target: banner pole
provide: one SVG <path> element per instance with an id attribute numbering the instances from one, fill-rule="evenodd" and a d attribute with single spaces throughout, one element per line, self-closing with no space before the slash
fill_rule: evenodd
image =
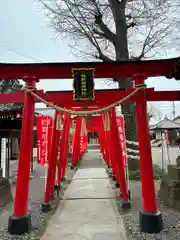
<path id="1" fill-rule="evenodd" d="M 126 169 L 126 173 L 127 187 L 129 191 L 130 189 L 130 185 L 129 172 L 129 168 L 127 163 Z"/>
<path id="2" fill-rule="evenodd" d="M 46 119 L 46 129 L 47 127 L 46 132 L 46 156 L 45 167 L 44 165 L 45 169 L 45 190 L 46 188 L 47 177 L 48 169 L 48 155 L 47 157 L 48 151 L 48 118 L 47 120 L 48 116 Z"/>
<path id="3" fill-rule="evenodd" d="M 170 160 L 169 147 L 169 143 L 168 130 L 166 130 L 164 131 L 165 139 L 165 143 L 167 156 L 168 164 L 170 164 Z M 167 170 L 167 169 L 166 168 L 166 170 Z"/>
<path id="4" fill-rule="evenodd" d="M 130 201 L 131 199 L 131 195 L 130 188 L 130 184 L 129 171 L 128 160 L 127 158 L 126 172 L 126 177 L 127 183 L 128 195 Z"/>
<path id="5" fill-rule="evenodd" d="M 162 131 L 161 133 L 161 141 L 162 147 L 161 145 L 162 149 L 162 170 L 164 174 L 164 145 Z"/>

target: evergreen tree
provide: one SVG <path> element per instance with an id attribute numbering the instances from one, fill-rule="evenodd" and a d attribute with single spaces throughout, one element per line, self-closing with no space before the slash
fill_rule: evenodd
<path id="1" fill-rule="evenodd" d="M 16 92 L 14 91 L 19 90 L 21 89 L 23 85 L 21 84 L 19 80 L 9 79 L 1 79 L 0 82 L 0 91 L 1 93 Z"/>
<path id="2" fill-rule="evenodd" d="M 22 89 L 23 85 L 21 84 L 19 80 L 9 79 L 1 79 L 0 82 L 0 93 L 7 93 L 14 92 L 18 90 Z M 22 104 L 8 103 L 6 104 L 0 104 L 0 109 L 1 111 L 6 110 L 7 110 L 18 107 L 22 106 Z"/>

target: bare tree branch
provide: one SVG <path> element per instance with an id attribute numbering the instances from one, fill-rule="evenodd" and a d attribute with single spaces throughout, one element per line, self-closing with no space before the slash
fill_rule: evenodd
<path id="1" fill-rule="evenodd" d="M 74 0 L 39 0 L 45 8 L 52 26 L 54 27 L 60 37 L 71 37 L 75 43 L 80 42 L 89 41 L 88 45 L 91 51 L 91 56 L 102 61 L 108 61 L 128 59 L 130 55 L 137 59 L 140 59 L 148 57 L 169 45 L 171 38 L 175 47 L 177 41 L 179 41 L 179 34 L 174 35 L 175 29 L 179 32 L 179 28 L 180 18 L 176 15 L 173 14 L 175 10 L 180 10 L 180 5 L 178 0 L 154 0 L 156 1 L 144 0 Z M 82 53 L 87 51 L 86 44 L 80 44 Z"/>
<path id="2" fill-rule="evenodd" d="M 132 28 L 136 26 L 136 23 L 135 22 L 131 22 L 131 23 L 127 25 L 127 28 Z"/>
<path id="3" fill-rule="evenodd" d="M 155 56 L 156 58 L 160 54 L 165 54 L 165 49 L 179 48 L 180 16 L 179 18 L 180 8 L 179 0 L 93 0 L 38 0 L 44 8 L 46 16 L 49 21 L 50 26 L 57 32 L 59 37 L 70 40 L 72 49 L 76 55 L 79 54 L 87 58 L 96 59 L 107 62 L 111 61 L 138 60 Z M 132 112 L 132 121 L 125 119 L 127 129 L 129 133 L 128 138 L 133 140 L 132 136 L 135 128 L 135 117 L 134 106 L 128 105 L 122 107 L 123 111 L 128 113 Z M 133 86 L 131 79 L 112 79 L 117 82 L 120 88 L 126 89 Z"/>
<path id="4" fill-rule="evenodd" d="M 107 26 L 103 21 L 102 19 L 102 15 L 100 14 L 101 15 L 96 15 L 95 18 L 95 24 L 98 25 L 101 31 L 99 31 L 99 30 L 95 28 L 93 29 L 94 33 L 104 38 L 105 38 L 110 41 L 114 44 L 115 44 L 116 39 L 116 35 L 112 32 L 110 30 Z"/>

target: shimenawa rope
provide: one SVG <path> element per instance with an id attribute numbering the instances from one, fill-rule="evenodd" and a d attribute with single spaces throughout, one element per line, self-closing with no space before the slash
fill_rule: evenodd
<path id="1" fill-rule="evenodd" d="M 112 108 L 119 106 L 122 103 L 130 98 L 134 95 L 141 90 L 145 89 L 145 87 L 144 85 L 137 88 L 131 93 L 123 98 L 108 106 L 97 110 L 87 111 L 75 111 L 70 109 L 66 109 L 62 107 L 56 105 L 47 101 L 34 92 L 33 91 L 32 89 L 24 88 L 24 90 L 28 92 L 37 99 L 45 104 L 50 107 L 51 107 L 56 110 L 61 112 L 66 113 L 73 115 L 80 116 L 86 116 L 96 114 L 100 114 L 108 111 Z"/>

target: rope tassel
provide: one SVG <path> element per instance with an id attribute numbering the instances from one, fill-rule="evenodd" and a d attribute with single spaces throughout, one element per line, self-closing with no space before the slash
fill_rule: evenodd
<path id="1" fill-rule="evenodd" d="M 56 127 L 56 130 L 61 130 L 61 117 L 59 113 L 57 113 Z"/>
<path id="2" fill-rule="evenodd" d="M 109 113 L 107 112 L 106 111 L 104 115 L 105 117 L 104 124 L 104 128 L 106 131 L 110 130 L 110 124 Z"/>
<path id="3" fill-rule="evenodd" d="M 81 136 L 86 136 L 86 121 L 83 117 L 82 119 L 81 130 Z"/>
<path id="4" fill-rule="evenodd" d="M 68 113 L 72 115 L 81 116 L 88 116 L 88 115 L 92 116 L 94 114 L 100 114 L 106 112 L 115 107 L 120 105 L 121 104 L 125 101 L 132 97 L 134 95 L 141 90 L 144 90 L 145 88 L 144 86 L 140 86 L 128 95 L 125 97 L 115 102 L 110 105 L 103 108 L 97 110 L 87 111 L 74 111 L 70 109 L 66 109 L 62 107 L 56 105 L 52 103 L 47 101 L 31 90 L 26 88 L 24 88 L 25 91 L 29 93 L 34 97 L 40 101 L 41 102 L 54 109 L 63 113 Z"/>

